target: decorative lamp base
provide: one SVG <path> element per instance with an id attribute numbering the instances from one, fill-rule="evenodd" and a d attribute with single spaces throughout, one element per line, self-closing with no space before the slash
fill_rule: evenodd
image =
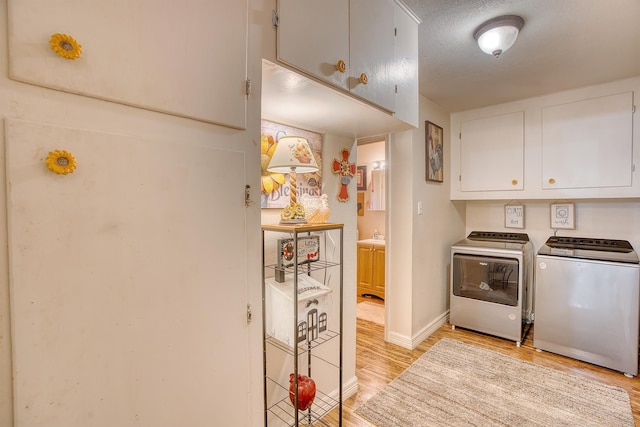
<path id="1" fill-rule="evenodd" d="M 281 212 L 281 217 L 280 224 L 303 224 L 307 223 L 305 216 L 305 210 L 302 204 L 295 203 L 285 207 L 283 209 Z"/>

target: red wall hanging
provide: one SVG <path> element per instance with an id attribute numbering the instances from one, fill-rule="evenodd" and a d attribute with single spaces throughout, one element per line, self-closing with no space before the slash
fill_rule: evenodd
<path id="1" fill-rule="evenodd" d="M 336 173 L 340 175 L 341 185 L 339 193 L 337 197 L 339 201 L 344 202 L 349 201 L 348 187 L 347 187 L 356 172 L 356 164 L 348 162 L 349 154 L 349 150 L 344 148 L 341 152 L 341 160 L 335 159 L 334 157 L 332 168 L 333 173 Z"/>

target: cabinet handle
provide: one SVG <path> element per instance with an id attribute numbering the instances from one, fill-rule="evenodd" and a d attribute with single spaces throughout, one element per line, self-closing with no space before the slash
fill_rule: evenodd
<path id="1" fill-rule="evenodd" d="M 346 70 L 346 65 L 345 61 L 341 60 L 340 59 L 336 65 L 336 68 L 339 72 L 344 73 Z"/>
<path id="2" fill-rule="evenodd" d="M 518 184 L 518 180 L 513 179 L 511 183 L 513 184 L 511 185 L 516 185 Z"/>
<path id="3" fill-rule="evenodd" d="M 368 82 L 368 77 L 366 73 L 362 73 L 359 78 L 360 83 L 363 83 L 361 84 L 366 85 Z"/>
<path id="4" fill-rule="evenodd" d="M 555 182 L 556 182 L 554 178 L 549 178 L 548 181 L 549 184 L 555 184 Z"/>

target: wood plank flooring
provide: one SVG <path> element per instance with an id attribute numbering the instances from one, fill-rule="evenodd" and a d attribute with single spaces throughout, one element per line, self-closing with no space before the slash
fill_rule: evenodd
<path id="1" fill-rule="evenodd" d="M 533 346 L 533 330 L 530 331 L 521 347 L 517 347 L 514 342 L 458 328 L 452 330 L 449 324 L 444 325 L 412 351 L 384 341 L 384 327 L 374 323 L 357 319 L 356 358 L 356 374 L 358 378 L 359 388 L 356 394 L 343 403 L 343 427 L 372 427 L 370 423 L 353 413 L 357 407 L 381 390 L 440 339 L 445 337 L 499 352 L 516 358 L 576 375 L 623 388 L 629 393 L 633 413 L 636 426 L 640 426 L 640 378 L 626 378 L 622 373 L 546 352 L 537 352 Z M 335 413 L 332 420 L 327 419 L 330 425 L 338 425 Z"/>

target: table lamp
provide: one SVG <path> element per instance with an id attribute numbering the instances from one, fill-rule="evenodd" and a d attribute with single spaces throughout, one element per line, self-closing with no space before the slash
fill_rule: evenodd
<path id="1" fill-rule="evenodd" d="M 298 136 L 283 136 L 278 140 L 276 149 L 267 168 L 269 172 L 289 173 L 290 189 L 290 201 L 288 206 L 285 206 L 281 212 L 281 224 L 299 224 L 306 223 L 304 207 L 297 202 L 297 194 L 296 173 L 307 173 L 317 171 L 319 168 L 314 157 L 306 138 Z"/>

